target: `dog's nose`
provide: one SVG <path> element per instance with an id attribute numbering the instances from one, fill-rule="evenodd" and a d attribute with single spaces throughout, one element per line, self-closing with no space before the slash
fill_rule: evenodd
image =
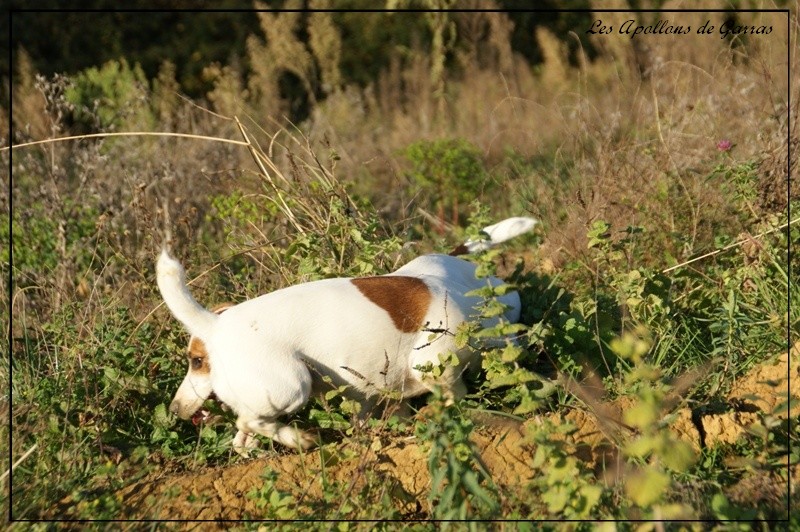
<path id="1" fill-rule="evenodd" d="M 170 405 L 169 407 L 169 411 L 174 414 L 178 415 L 180 410 L 180 406 L 178 402 L 174 400 L 173 400 Z"/>

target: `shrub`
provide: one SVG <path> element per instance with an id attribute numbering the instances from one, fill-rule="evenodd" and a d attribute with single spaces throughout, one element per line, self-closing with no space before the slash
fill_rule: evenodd
<path id="1" fill-rule="evenodd" d="M 132 69 L 124 58 L 117 61 L 109 61 L 99 68 L 92 67 L 74 76 L 73 85 L 66 90 L 66 99 L 74 106 L 73 119 L 84 130 L 101 131 L 129 129 L 134 130 L 151 130 L 154 119 L 146 101 L 149 84 L 141 68 L 137 63 Z"/>
<path id="2" fill-rule="evenodd" d="M 426 208 L 433 208 L 443 222 L 449 216 L 450 221 L 457 224 L 461 219 L 461 209 L 467 206 L 482 193 L 489 184 L 488 175 L 478 149 L 466 140 L 459 138 L 430 141 L 418 141 L 407 147 L 403 153 L 412 166 L 408 173 L 409 178 L 418 188 Z"/>

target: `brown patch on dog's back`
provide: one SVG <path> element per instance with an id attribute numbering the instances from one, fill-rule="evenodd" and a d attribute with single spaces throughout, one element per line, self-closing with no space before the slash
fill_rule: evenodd
<path id="1" fill-rule="evenodd" d="M 449 254 L 451 256 L 460 256 L 469 254 L 469 250 L 466 245 L 462 243 L 453 249 Z"/>
<path id="2" fill-rule="evenodd" d="M 378 306 L 387 311 L 397 329 L 403 332 L 409 333 L 419 331 L 429 307 L 432 296 L 426 284 L 420 279 L 414 277 L 400 276 L 380 276 L 378 277 L 369 277 L 357 278 L 350 280 L 366 298 Z"/>

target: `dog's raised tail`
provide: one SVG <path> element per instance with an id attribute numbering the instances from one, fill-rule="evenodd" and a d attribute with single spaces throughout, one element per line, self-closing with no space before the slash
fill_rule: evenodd
<path id="1" fill-rule="evenodd" d="M 491 248 L 501 243 L 528 232 L 532 230 L 539 222 L 535 219 L 530 217 L 511 217 L 489 226 L 482 229 L 482 232 L 489 237 L 475 240 L 471 239 L 455 248 L 450 254 L 454 256 L 480 252 Z"/>
<path id="2" fill-rule="evenodd" d="M 218 315 L 206 309 L 195 300 L 188 288 L 183 267 L 177 260 L 171 257 L 165 248 L 159 257 L 156 269 L 158 286 L 163 299 L 173 316 L 184 325 L 190 334 L 201 339 L 205 339 L 214 323 L 218 319 Z"/>

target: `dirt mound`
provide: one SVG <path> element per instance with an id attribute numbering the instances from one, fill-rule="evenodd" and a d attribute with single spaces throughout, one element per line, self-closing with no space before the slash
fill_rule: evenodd
<path id="1" fill-rule="evenodd" d="M 775 413 L 780 418 L 800 416 L 800 405 L 796 405 L 790 410 L 777 408 L 788 401 L 789 395 L 800 398 L 800 341 L 790 351 L 779 356 L 774 362 L 757 366 L 744 377 L 735 382 L 728 396 L 728 403 L 723 405 L 724 411 L 720 412 L 707 413 L 701 416 L 702 430 L 704 434 L 704 444 L 709 447 L 715 443 L 735 443 L 742 434 L 752 425 L 759 422 L 764 413 L 770 414 Z"/>
<path id="2" fill-rule="evenodd" d="M 754 426 L 760 426 L 765 413 L 784 420 L 790 417 L 796 420 L 800 413 L 800 404 L 796 401 L 800 396 L 800 341 L 788 353 L 781 354 L 773 363 L 760 365 L 735 383 L 728 397 L 733 410 L 721 414 L 704 416 L 702 420 L 708 446 L 715 441 L 734 443 L 745 431 Z M 777 470 L 756 468 L 748 472 L 736 483 L 724 491 L 732 503 L 744 507 L 769 507 L 788 511 L 787 502 L 790 487 L 788 478 L 792 478 L 792 492 L 797 493 L 800 476 L 800 464 L 791 465 L 787 454 L 782 461 L 785 467 Z M 792 396 L 794 404 L 790 410 L 787 403 Z"/>
<path id="3" fill-rule="evenodd" d="M 310 500 L 323 496 L 321 480 L 324 474 L 326 483 L 352 484 L 351 488 L 359 489 L 359 483 L 368 481 L 364 471 L 369 470 L 389 486 L 400 511 L 406 514 L 416 512 L 419 503 L 423 505 L 430 480 L 427 465 L 427 455 L 415 438 L 406 438 L 387 443 L 376 437 L 369 445 L 349 444 L 312 451 L 303 455 L 287 454 L 256 459 L 229 467 L 207 470 L 200 473 L 187 473 L 166 477 L 155 477 L 125 488 L 120 493 L 121 499 L 125 501 L 128 515 L 136 518 L 233 519 L 260 516 L 262 512 L 247 493 L 264 485 L 263 472 L 270 469 L 277 473 L 275 487 L 278 491 L 303 494 Z M 500 425 L 482 427 L 473 434 L 475 443 L 485 464 L 499 485 L 521 487 L 532 475 L 532 450 L 522 444 L 524 429 L 523 424 L 507 422 Z"/>
<path id="4" fill-rule="evenodd" d="M 351 490 L 358 490 L 368 482 L 378 483 L 388 490 L 399 512 L 407 517 L 427 510 L 426 494 L 431 482 L 425 450 L 416 438 L 382 434 L 358 443 L 351 442 L 331 445 L 303 454 L 272 455 L 231 466 L 169 476 L 155 475 L 123 489 L 119 494 L 129 517 L 183 519 L 238 519 L 262 516 L 263 512 L 247 493 L 264 488 L 264 470 L 276 471 L 274 488 L 301 498 L 300 503 L 324 496 L 323 485 L 337 482 Z M 726 403 L 712 412 L 692 411 L 687 408 L 676 410 L 670 427 L 676 435 L 697 449 L 720 442 L 735 442 L 748 428 L 788 398 L 787 369 L 792 373 L 791 395 L 800 396 L 800 343 L 772 363 L 759 366 L 735 383 Z M 476 427 L 471 438 L 496 484 L 507 493 L 519 493 L 536 473 L 532 466 L 534 449 L 525 436 L 529 425 L 540 423 L 542 418 L 533 418 L 523 423 L 487 414 L 473 415 Z M 621 419 L 621 412 L 632 404 L 631 398 L 623 398 L 603 406 L 603 416 L 577 409 L 551 414 L 546 418 L 556 424 L 569 420 L 578 430 L 567 437 L 567 442 L 578 457 L 599 473 L 617 453 L 608 438 L 608 420 Z M 766 480 L 747 476 L 728 491 L 733 500 L 754 484 L 774 486 L 771 491 L 788 492 L 788 482 L 775 475 Z M 800 411 L 797 406 L 790 414 L 797 417 Z M 598 417 L 605 418 L 606 422 L 598 423 Z"/>

